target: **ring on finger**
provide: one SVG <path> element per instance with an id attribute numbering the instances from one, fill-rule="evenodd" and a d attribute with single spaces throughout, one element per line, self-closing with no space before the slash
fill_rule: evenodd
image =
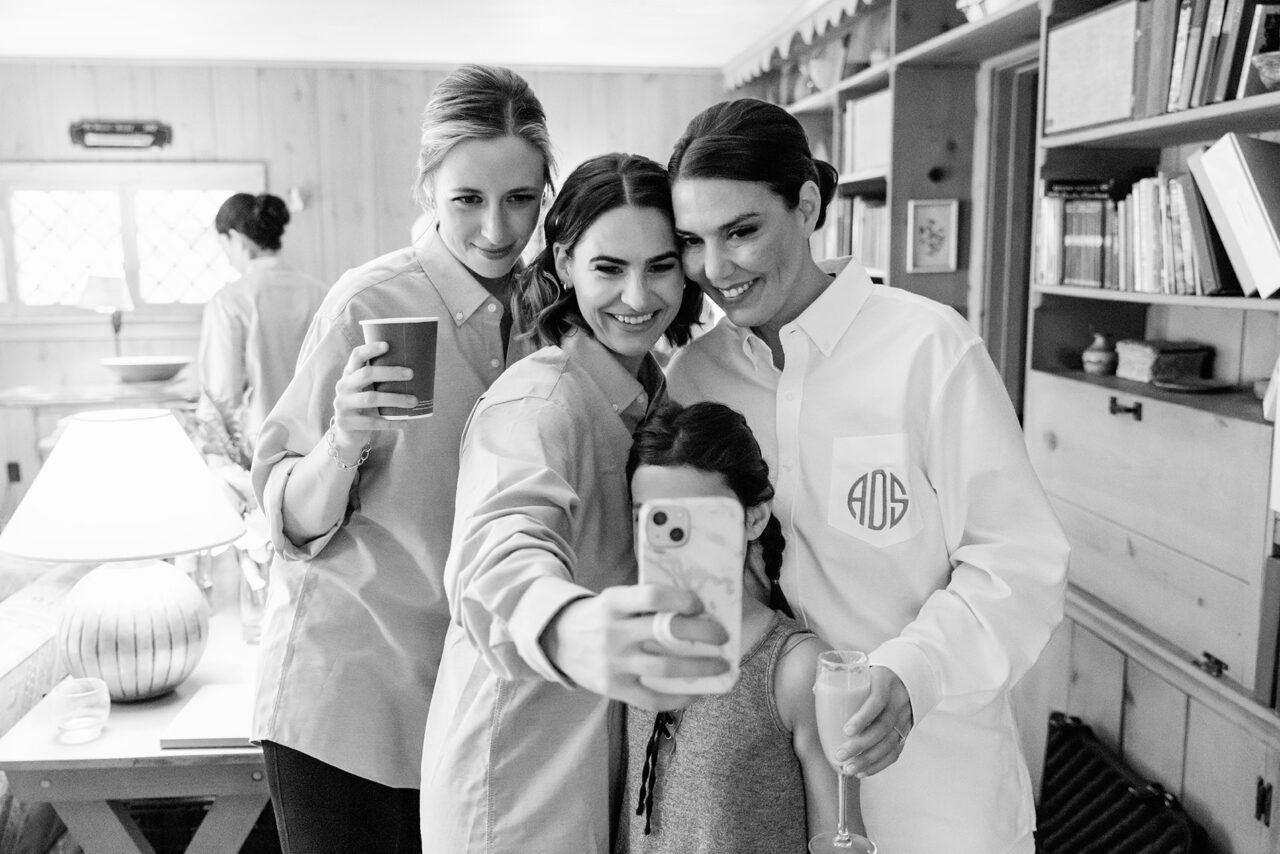
<path id="1" fill-rule="evenodd" d="M 681 645 L 681 640 L 675 636 L 672 630 L 672 622 L 677 613 L 670 611 L 664 611 L 654 613 L 652 629 L 655 641 L 662 646 L 671 649 L 678 649 Z"/>
<path id="2" fill-rule="evenodd" d="M 899 745 L 905 742 L 905 736 L 903 732 L 895 725 L 892 726 L 894 732 L 897 734 L 899 741 Z"/>

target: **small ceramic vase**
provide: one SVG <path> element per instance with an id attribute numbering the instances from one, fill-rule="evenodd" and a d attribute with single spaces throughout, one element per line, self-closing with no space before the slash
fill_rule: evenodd
<path id="1" fill-rule="evenodd" d="M 1118 360 L 1118 355 L 1110 336 L 1103 332 L 1094 333 L 1093 342 L 1082 353 L 1083 368 L 1086 373 L 1097 375 L 1110 375 L 1115 373 Z"/>

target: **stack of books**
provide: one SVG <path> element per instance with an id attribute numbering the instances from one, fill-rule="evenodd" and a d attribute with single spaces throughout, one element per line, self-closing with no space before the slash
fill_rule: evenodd
<path id="1" fill-rule="evenodd" d="M 1189 341 L 1180 342 L 1157 340 L 1123 340 L 1116 343 L 1118 359 L 1116 374 L 1118 378 L 1141 382 L 1169 381 L 1204 377 L 1211 364 L 1213 350 L 1211 346 Z"/>

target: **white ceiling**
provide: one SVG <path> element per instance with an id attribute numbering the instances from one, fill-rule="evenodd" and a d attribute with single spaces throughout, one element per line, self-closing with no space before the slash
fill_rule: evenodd
<path id="1" fill-rule="evenodd" d="M 723 68 L 787 24 L 824 5 L 827 0 L 91 0 L 0 0 L 0 57 L 204 61 L 345 62 L 444 65 L 477 62 L 525 66 L 621 68 Z"/>

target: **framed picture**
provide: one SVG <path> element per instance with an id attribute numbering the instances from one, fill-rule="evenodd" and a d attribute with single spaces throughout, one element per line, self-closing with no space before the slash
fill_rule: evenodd
<path id="1" fill-rule="evenodd" d="M 953 272 L 957 270 L 958 260 L 958 248 L 959 202 L 955 199 L 938 199 L 934 200 L 908 200 L 907 226 L 910 237 L 906 268 L 907 272 L 918 273 Z"/>

